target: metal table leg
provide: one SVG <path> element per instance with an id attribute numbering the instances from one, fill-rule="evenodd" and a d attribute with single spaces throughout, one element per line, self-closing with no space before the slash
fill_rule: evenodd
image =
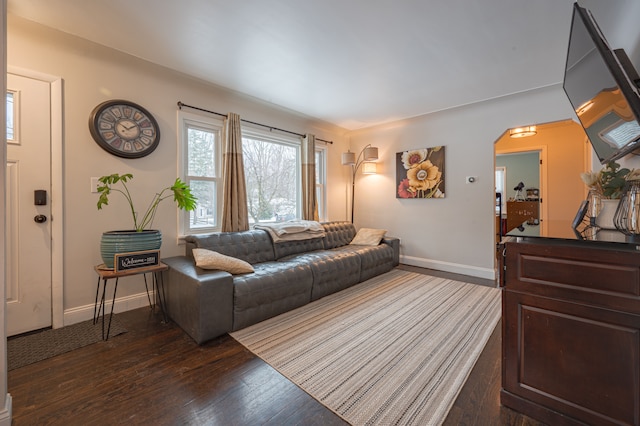
<path id="1" fill-rule="evenodd" d="M 153 312 L 155 305 L 155 301 L 153 304 L 150 297 L 146 275 L 148 274 L 144 273 L 143 274 L 142 273 L 144 280 L 145 284 L 145 287 L 149 303 L 150 308 Z M 155 285 L 152 281 L 152 290 L 155 290 Z"/>
<path id="2" fill-rule="evenodd" d="M 101 280 L 99 275 L 98 277 L 96 293 L 94 308 L 93 324 L 95 325 L 96 324 L 99 312 L 98 305 L 98 301 L 100 286 L 100 282 Z M 102 304 L 100 304 L 100 308 L 102 308 Z"/>
<path id="3" fill-rule="evenodd" d="M 163 323 L 168 323 L 168 318 L 166 310 L 166 297 L 163 279 L 162 272 L 154 272 L 153 275 L 153 279 L 154 285 L 156 292 L 158 303 L 162 312 L 163 318 Z"/>
<path id="4" fill-rule="evenodd" d="M 115 304 L 117 288 L 118 284 L 118 278 L 116 278 L 111 308 L 109 321 L 107 331 L 106 338 L 104 338 L 104 307 L 103 310 L 103 338 L 104 340 L 108 340 L 110 329 L 113 313 L 114 308 Z M 106 287 L 106 279 L 105 281 L 105 289 Z"/>
<path id="5" fill-rule="evenodd" d="M 100 278 L 98 281 L 98 289 L 96 295 L 96 305 L 94 308 L 94 324 L 96 323 L 99 316 L 102 315 L 102 340 L 108 340 L 113 314 L 115 303 L 117 289 L 118 283 L 118 278 L 116 278 L 114 287 L 114 291 L 108 324 L 105 324 L 106 308 L 106 294 L 108 279 L 102 279 L 103 283 L 102 296 L 101 295 L 99 306 L 98 305 L 98 297 L 100 282 Z M 107 326 L 107 330 L 105 335 L 105 325 Z"/>

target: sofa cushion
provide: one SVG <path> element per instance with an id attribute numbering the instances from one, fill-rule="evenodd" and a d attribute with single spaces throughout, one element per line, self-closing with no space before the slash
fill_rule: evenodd
<path id="1" fill-rule="evenodd" d="M 322 250 L 291 256 L 284 259 L 287 260 L 295 260 L 309 265 L 313 274 L 313 285 L 311 296 L 312 301 L 344 289 L 356 284 L 360 281 L 361 270 L 361 260 L 359 255 L 355 252 L 327 250 Z"/>
<path id="2" fill-rule="evenodd" d="M 249 263 L 239 259 L 221 254 L 215 251 L 199 248 L 194 248 L 192 252 L 194 256 L 195 265 L 203 269 L 208 269 L 225 271 L 232 274 L 241 274 L 254 272 L 254 268 Z"/>
<path id="3" fill-rule="evenodd" d="M 350 243 L 350 244 L 355 245 L 375 246 L 378 245 L 387 232 L 386 230 L 367 228 L 361 228 L 356 234 L 356 235 Z"/>
<path id="4" fill-rule="evenodd" d="M 359 256 L 361 264 L 359 282 L 365 281 L 373 277 L 389 271 L 395 267 L 394 248 L 387 244 L 380 244 L 375 246 L 351 245 L 344 246 L 333 249 L 333 251 L 340 252 L 346 252 L 356 254 Z"/>
<path id="5" fill-rule="evenodd" d="M 294 254 L 302 253 L 324 249 L 323 237 L 303 240 L 282 242 L 274 243 L 274 251 L 276 259 L 281 259 Z"/>
<path id="6" fill-rule="evenodd" d="M 234 289 L 234 307 L 233 330 L 237 330 L 304 305 L 310 302 L 313 277 L 310 266 L 294 260 L 290 261 L 264 262 L 253 265 L 255 270 L 254 274 L 237 275 L 233 277 Z"/>
<path id="7" fill-rule="evenodd" d="M 328 223 L 322 223 L 325 229 L 324 248 L 327 249 L 331 249 L 349 244 L 357 233 L 353 224 L 349 222 L 330 222 Z"/>
<path id="8" fill-rule="evenodd" d="M 273 245 L 270 237 L 266 231 L 262 230 L 251 230 L 239 232 L 229 232 L 215 233 L 200 235 L 191 235 L 184 237 L 187 243 L 186 254 L 193 258 L 192 248 L 202 248 L 212 250 L 222 254 L 243 260 L 251 264 L 275 260 Z"/>

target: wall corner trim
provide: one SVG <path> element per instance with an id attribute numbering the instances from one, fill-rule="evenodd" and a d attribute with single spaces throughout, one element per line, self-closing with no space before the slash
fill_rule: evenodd
<path id="1" fill-rule="evenodd" d="M 12 423 L 12 398 L 10 394 L 6 394 L 5 404 L 4 408 L 0 412 L 0 426 L 10 426 Z"/>

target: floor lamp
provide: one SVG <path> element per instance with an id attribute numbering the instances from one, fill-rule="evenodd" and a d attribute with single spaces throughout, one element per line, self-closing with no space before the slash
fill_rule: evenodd
<path id="1" fill-rule="evenodd" d="M 350 151 L 343 153 L 341 159 L 342 165 L 350 165 L 352 169 L 351 214 L 351 224 L 354 220 L 354 205 L 355 183 L 356 174 L 361 165 L 363 168 L 363 174 L 375 174 L 377 171 L 377 165 L 374 161 L 378 160 L 378 148 L 367 144 L 356 158 L 356 154 Z"/>

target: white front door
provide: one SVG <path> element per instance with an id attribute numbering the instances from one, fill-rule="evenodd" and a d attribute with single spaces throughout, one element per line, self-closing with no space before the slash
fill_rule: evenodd
<path id="1" fill-rule="evenodd" d="M 7 230 L 6 282 L 7 336 L 52 326 L 52 308 L 51 197 L 51 104 L 50 83 L 10 73 L 7 76 L 7 108 L 13 110 L 13 120 L 8 119 L 6 184 L 7 202 L 6 222 Z M 44 195 L 44 200 L 39 200 L 36 191 L 39 195 Z M 12 109 L 10 99 L 14 102 Z"/>

